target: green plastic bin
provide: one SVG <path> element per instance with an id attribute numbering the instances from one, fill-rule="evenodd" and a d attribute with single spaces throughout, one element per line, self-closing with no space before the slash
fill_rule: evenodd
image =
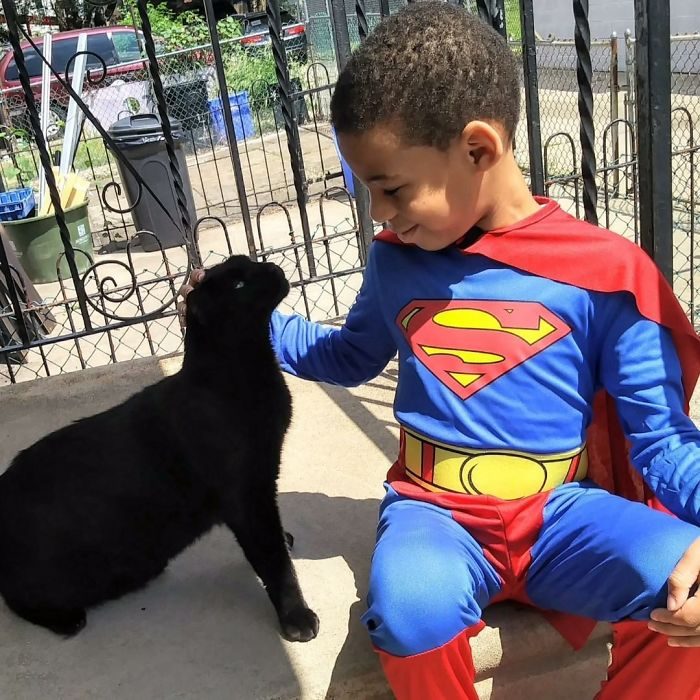
<path id="1" fill-rule="evenodd" d="M 29 279 L 35 283 L 45 283 L 58 281 L 56 262 L 64 249 L 57 222 L 54 214 L 41 217 L 32 217 L 22 220 L 1 222 L 21 263 Z M 69 231 L 71 244 L 74 249 L 82 251 L 92 257 L 94 252 L 88 214 L 88 204 L 86 202 L 66 210 L 65 217 Z M 77 251 L 75 257 L 78 270 L 82 274 L 91 266 L 90 258 Z M 60 265 L 62 279 L 70 279 L 70 271 L 65 254 Z"/>

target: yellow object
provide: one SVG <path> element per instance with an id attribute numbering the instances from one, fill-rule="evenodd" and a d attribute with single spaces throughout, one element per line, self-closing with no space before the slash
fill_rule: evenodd
<path id="1" fill-rule="evenodd" d="M 562 484 L 585 479 L 588 467 L 588 457 L 585 445 L 575 450 L 562 454 L 538 455 L 506 450 L 476 450 L 439 444 L 402 429 L 402 454 L 406 475 L 412 480 L 430 491 L 492 496 L 506 500 L 521 498 L 548 491 Z"/>
<path id="2" fill-rule="evenodd" d="M 80 204 L 87 200 L 87 195 L 89 187 L 89 182 L 83 178 L 75 174 L 69 174 L 66 179 L 65 198 L 65 203 L 62 192 L 62 207 L 69 208 Z"/>
<path id="3" fill-rule="evenodd" d="M 89 188 L 89 182 L 83 178 L 74 173 L 63 175 L 60 174 L 58 168 L 54 167 L 53 169 L 57 186 L 61 199 L 61 208 L 66 209 L 83 204 L 87 199 L 87 195 Z M 46 216 L 53 213 L 53 204 L 47 190 L 47 195 L 41 209 L 37 213 L 38 216 Z"/>

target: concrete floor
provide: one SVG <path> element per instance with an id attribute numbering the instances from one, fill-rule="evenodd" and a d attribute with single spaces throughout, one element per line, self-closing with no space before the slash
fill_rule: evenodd
<path id="1" fill-rule="evenodd" d="M 303 590 L 322 621 L 318 638 L 306 644 L 287 643 L 280 638 L 273 609 L 254 574 L 229 532 L 221 528 L 206 536 L 173 561 L 165 574 L 145 589 L 90 611 L 85 631 L 66 641 L 15 617 L 0 603 L 0 699 L 5 700 L 268 700 L 288 698 L 385 700 L 391 697 L 360 621 L 384 475 L 397 448 L 397 428 L 391 411 L 396 369 L 391 366 L 369 385 L 351 391 L 289 379 L 296 413 L 285 447 L 279 497 L 285 527 L 296 536 L 294 559 Z M 481 697 L 497 700 L 590 700 L 604 675 L 607 662 L 607 629 L 601 625 L 591 643 L 576 655 L 536 613 L 506 605 L 486 611 L 488 626 L 473 643 Z M 178 368 L 178 358 L 150 358 L 0 388 L 0 464 L 5 466 L 18 450 L 67 422 L 115 404 L 141 387 Z"/>

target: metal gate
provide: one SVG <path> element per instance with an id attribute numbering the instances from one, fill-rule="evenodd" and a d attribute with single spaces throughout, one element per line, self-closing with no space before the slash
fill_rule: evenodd
<path id="1" fill-rule="evenodd" d="M 366 191 L 342 165 L 328 118 L 333 80 L 353 49 L 380 19 L 399 7 L 394 1 L 328 0 L 326 10 L 285 25 L 278 0 L 268 3 L 265 35 L 260 41 L 266 74 L 240 88 L 240 75 L 250 68 L 246 36 L 221 39 L 210 0 L 206 0 L 208 42 L 176 51 L 159 51 L 144 0 L 136 2 L 133 28 L 144 52 L 110 64 L 95 52 L 86 52 L 93 68 L 77 91 L 70 85 L 78 51 L 52 77 L 49 114 L 58 114 L 56 134 L 41 128 L 41 104 L 22 43 L 34 42 L 32 60 L 47 64 L 41 48 L 18 22 L 12 0 L 2 0 L 21 88 L 3 91 L 0 107 L 4 125 L 0 154 L 0 189 L 28 186 L 43 170 L 55 215 L 55 282 L 35 283 L 26 275 L 9 236 L 0 237 L 0 385 L 133 358 L 180 351 L 183 336 L 175 312 L 176 291 L 193 265 L 212 264 L 236 251 L 280 263 L 293 285 L 285 307 L 320 321 L 344 316 L 359 289 L 367 248 L 375 232 Z M 535 192 L 555 196 L 570 212 L 610 228 L 640 243 L 655 257 L 691 317 L 695 320 L 694 236 L 698 221 L 696 124 L 700 116 L 698 37 L 670 37 L 668 7 L 650 0 L 637 0 L 635 36 L 591 41 L 586 0 L 573 1 L 574 42 L 536 40 L 532 0 L 476 0 L 465 4 L 507 38 L 522 60 L 522 86 L 525 112 L 516 134 L 516 155 Z M 79 105 L 86 118 L 72 166 L 90 182 L 91 245 L 86 251 L 74 245 L 53 170 L 67 96 Z M 107 130 L 117 116 L 155 112 L 162 124 L 174 206 L 159 200 L 154 181 L 133 168 Z M 181 238 L 176 246 L 164 245 L 162 232 L 137 230 L 133 211 L 148 196 Z M 125 192 L 124 172 L 138 184 L 138 194 Z M 190 184 L 195 210 L 188 202 Z"/>

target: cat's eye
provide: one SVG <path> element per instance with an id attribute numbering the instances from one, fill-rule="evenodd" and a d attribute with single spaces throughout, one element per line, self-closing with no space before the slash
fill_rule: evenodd
<path id="1" fill-rule="evenodd" d="M 244 287 L 245 286 L 245 282 L 243 280 L 239 280 L 234 283 L 234 289 L 240 289 Z"/>

